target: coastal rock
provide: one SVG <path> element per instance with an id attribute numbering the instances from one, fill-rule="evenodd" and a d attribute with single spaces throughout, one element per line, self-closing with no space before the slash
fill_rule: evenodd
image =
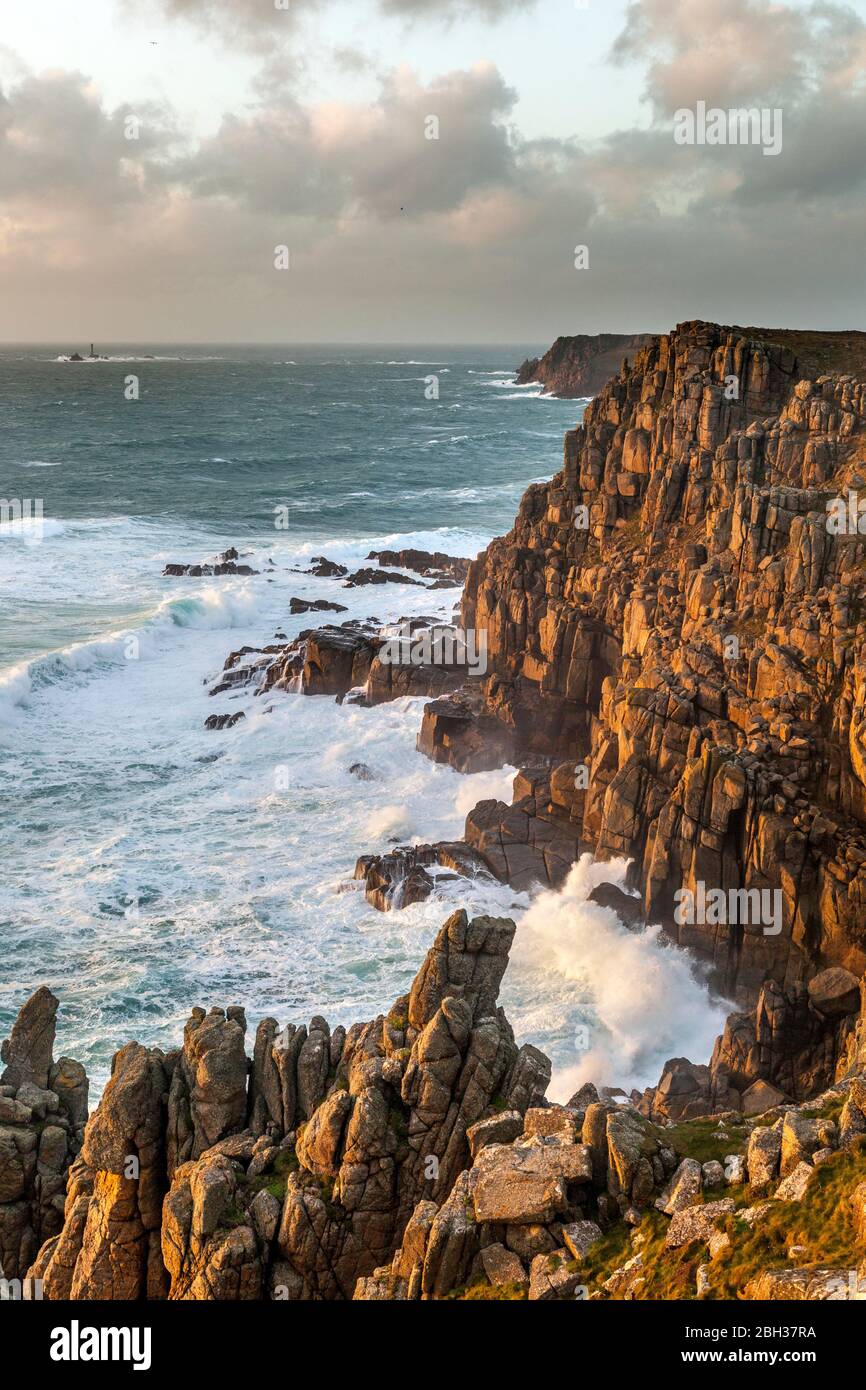
<path id="1" fill-rule="evenodd" d="M 289 609 L 292 616 L 309 612 L 347 612 L 346 606 L 322 600 L 306 600 L 296 597 L 291 597 L 289 603 Z"/>
<path id="2" fill-rule="evenodd" d="M 379 585 L 389 583 L 399 583 L 416 586 L 421 585 L 421 581 L 413 579 L 396 571 L 391 571 L 381 568 L 363 567 L 347 576 L 342 587 L 352 588 L 367 585 Z"/>
<path id="3" fill-rule="evenodd" d="M 695 1205 L 699 1202 L 702 1188 L 702 1166 L 696 1159 L 684 1158 L 666 1185 L 656 1203 L 658 1209 L 671 1216 Z"/>
<path id="4" fill-rule="evenodd" d="M 571 1143 L 550 1142 L 542 1144 L 489 1145 L 481 1150 L 470 1173 L 470 1189 L 476 1221 L 509 1224 L 545 1224 L 567 1208 L 569 1201 L 569 1185 L 587 1182 L 591 1177 L 591 1160 L 587 1147 Z"/>
<path id="5" fill-rule="evenodd" d="M 256 1300 L 261 1296 L 263 1281 L 263 1263 L 260 1253 L 260 1242 L 253 1225 L 237 1222 L 235 1217 L 238 1189 L 237 1166 L 223 1154 L 211 1151 L 195 1162 L 184 1163 L 176 1171 L 164 1205 L 161 1242 L 163 1261 L 171 1282 L 168 1297 L 173 1300 L 219 1301 Z"/>
<path id="6" fill-rule="evenodd" d="M 167 1168 L 169 1179 L 181 1164 L 198 1157 L 227 1135 L 239 1132 L 244 1127 L 247 1105 L 246 1089 L 247 1061 L 244 1047 L 245 1021 L 239 1009 L 213 1009 L 208 1013 L 196 1007 L 185 1027 L 183 1047 L 173 1069 L 168 1099 L 167 1136 Z"/>
<path id="7" fill-rule="evenodd" d="M 79 1167 L 67 1190 L 64 1229 L 40 1254 L 45 1298 L 98 1299 L 131 1299 L 162 1296 L 166 1286 L 159 1250 L 162 1201 L 166 1188 L 165 1151 L 165 1124 L 168 1077 L 162 1054 L 131 1042 L 118 1052 L 100 1105 L 87 1122 Z"/>
<path id="8" fill-rule="evenodd" d="M 56 1030 L 56 1017 L 59 1000 L 43 985 L 28 999 L 19 1012 L 9 1037 L 0 1047 L 0 1059 L 5 1065 L 0 1080 L 1 1085 L 17 1088 L 26 1083 L 30 1083 L 43 1090 L 47 1088 L 53 1059 L 53 1048 Z"/>
<path id="9" fill-rule="evenodd" d="M 680 1209 L 674 1213 L 665 1238 L 665 1249 L 676 1249 L 689 1244 L 694 1241 L 708 1242 L 720 1220 L 735 1209 L 735 1201 L 729 1197 L 721 1200 Z"/>
<path id="10" fill-rule="evenodd" d="M 431 578 L 438 582 L 431 587 L 442 587 L 453 585 L 462 585 L 467 575 L 470 563 L 469 559 L 451 556 L 442 552 L 427 552 L 411 548 L 398 551 L 372 551 L 367 556 L 367 560 L 376 560 L 381 567 L 393 566 L 415 572 L 427 578 Z"/>
<path id="11" fill-rule="evenodd" d="M 750 1300 L 773 1301 L 846 1301 L 852 1297 L 852 1289 L 856 1287 L 856 1270 L 826 1268 L 805 1270 L 795 1269 L 768 1269 L 749 1281 L 743 1291 L 743 1297 Z"/>
<path id="12" fill-rule="evenodd" d="M 538 1255 L 533 1259 L 530 1272 L 529 1299 L 533 1301 L 558 1301 L 573 1300 L 580 1281 L 579 1274 L 570 1268 L 567 1252 L 562 1251 L 546 1255 Z"/>
<path id="13" fill-rule="evenodd" d="M 815 1173 L 815 1168 L 811 1163 L 801 1162 L 783 1180 L 777 1188 L 774 1194 L 775 1199 L 783 1201 L 801 1201 L 806 1195 L 810 1183 Z"/>
<path id="14" fill-rule="evenodd" d="M 280 1028 L 274 1019 L 264 1019 L 257 1030 L 251 1071 L 244 1050 L 245 1023 L 241 1009 L 192 1011 L 181 1051 L 167 1056 L 132 1043 L 118 1053 L 101 1104 L 88 1122 L 80 1171 L 68 1190 L 63 1230 L 41 1251 L 37 1264 L 48 1298 L 351 1298 L 363 1278 L 362 1296 L 436 1296 L 467 1275 L 479 1252 L 478 1225 L 467 1217 L 471 1129 L 493 1115 L 492 1100 L 500 1096 L 517 1117 L 508 1132 L 522 1128 L 525 1109 L 541 1100 L 550 1064 L 531 1048 L 518 1049 L 496 1001 L 515 927 L 509 919 L 469 918 L 461 910 L 445 921 L 407 996 L 396 1002 L 390 1014 L 346 1031 L 315 1017 L 308 1026 Z M 531 1162 L 549 1171 L 566 1189 L 585 1180 L 589 1164 L 580 1145 L 530 1142 Z M 283 1184 L 284 1196 L 276 1208 L 261 1180 Z"/>
<path id="15" fill-rule="evenodd" d="M 781 1125 L 770 1127 L 760 1127 L 753 1130 L 749 1140 L 746 1160 L 749 1182 L 753 1193 L 761 1193 L 766 1191 L 778 1175 L 782 1149 Z"/>
<path id="16" fill-rule="evenodd" d="M 335 578 L 345 576 L 348 572 L 346 567 L 325 557 L 313 557 L 311 567 L 306 572 L 318 577 Z"/>
<path id="17" fill-rule="evenodd" d="M 231 547 L 211 561 L 197 564 L 167 563 L 163 571 L 164 577 L 194 577 L 228 575 L 252 576 L 260 572 L 245 564 L 238 564 L 239 554 L 236 548 Z"/>
<path id="18" fill-rule="evenodd" d="M 209 730 L 220 730 L 233 727 L 237 723 L 245 718 L 244 711 L 234 711 L 236 712 L 209 716 L 205 721 L 204 727 Z"/>
<path id="19" fill-rule="evenodd" d="M 563 1225 L 562 1236 L 565 1244 L 572 1257 L 577 1260 L 583 1260 L 589 1253 L 597 1242 L 602 1239 L 603 1234 L 599 1226 L 593 1221 L 585 1220 Z"/>
<path id="20" fill-rule="evenodd" d="M 398 847 L 386 855 L 363 855 L 356 862 L 354 878 L 365 880 L 365 900 L 382 911 L 396 910 L 426 899 L 435 891 L 436 879 L 426 871 L 435 865 L 452 871 L 448 878 L 458 875 L 471 879 L 484 878 L 492 880 L 493 876 L 485 858 L 461 842 L 440 842 L 436 844 Z"/>
<path id="21" fill-rule="evenodd" d="M 748 1087 L 741 1097 L 744 1117 L 753 1117 L 758 1116 L 785 1103 L 789 1099 L 775 1087 L 762 1080 L 758 1080 Z"/>
<path id="22" fill-rule="evenodd" d="M 821 972 L 809 980 L 808 985 L 809 1000 L 813 1008 L 826 1017 L 833 1017 L 858 1014 L 860 1005 L 860 981 L 851 972 L 838 966 Z"/>
<path id="23" fill-rule="evenodd" d="M 650 335 L 644 334 L 629 335 L 604 333 L 597 335 L 560 336 L 542 358 L 527 359 L 519 368 L 515 380 L 519 386 L 540 381 L 552 395 L 563 397 L 590 397 L 600 390 L 621 366 L 624 357 L 629 356 L 651 341 Z"/>
<path id="24" fill-rule="evenodd" d="M 87 1110 L 88 1079 L 82 1065 L 64 1056 L 55 1063 L 53 1057 L 58 999 L 43 985 L 24 1003 L 0 1052 L 5 1066 L 0 1085 L 0 1278 L 23 1280 L 43 1243 L 57 1239 L 63 1225 L 67 1176 L 81 1147 Z"/>
<path id="25" fill-rule="evenodd" d="M 481 1259 L 485 1273 L 490 1283 L 495 1287 L 510 1286 L 519 1287 L 526 1286 L 528 1282 L 523 1263 L 514 1253 L 501 1244 L 496 1243 L 487 1247 L 481 1251 Z"/>

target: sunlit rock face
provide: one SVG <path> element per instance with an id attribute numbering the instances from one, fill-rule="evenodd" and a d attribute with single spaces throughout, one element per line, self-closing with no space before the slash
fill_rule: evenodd
<path id="1" fill-rule="evenodd" d="M 541 774 L 529 770 L 517 787 L 514 808 L 490 803 L 466 830 L 470 844 L 506 849 L 522 846 L 577 845 L 605 858 L 629 855 L 646 914 L 710 960 L 724 989 L 752 1002 L 766 977 L 786 987 L 835 964 L 861 975 L 866 961 L 866 758 L 864 754 L 866 538 L 858 529 L 858 496 L 866 503 L 866 387 L 852 335 L 745 330 L 691 321 L 643 346 L 588 406 L 582 426 L 566 435 L 563 471 L 526 492 L 514 528 L 471 564 L 463 599 L 462 626 L 487 634 L 488 670 L 482 697 L 445 696 L 426 712 L 418 747 L 459 768 L 474 767 L 493 721 L 513 759 L 553 764 Z M 738 911 L 678 912 L 682 890 L 694 896 L 756 889 Z"/>

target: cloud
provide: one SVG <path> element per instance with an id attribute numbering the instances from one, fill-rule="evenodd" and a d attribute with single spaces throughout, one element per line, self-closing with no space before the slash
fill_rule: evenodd
<path id="1" fill-rule="evenodd" d="M 189 21 L 222 41 L 239 42 L 253 49 L 267 50 L 275 41 L 291 37 L 300 18 L 327 6 L 329 0 L 287 0 L 279 9 L 275 0 L 157 0 L 168 19 Z M 521 11 L 534 4 L 536 0 L 377 0 L 382 14 L 409 21 L 430 20 L 439 25 L 467 17 L 480 17 L 490 22 L 502 19 L 510 12 Z"/>
<path id="2" fill-rule="evenodd" d="M 600 187 L 620 183 L 633 202 L 648 191 L 657 207 L 672 201 L 709 212 L 721 202 L 755 206 L 788 200 L 811 201 L 859 199 L 866 174 L 866 145 L 862 137 L 866 115 L 866 23 L 848 7 L 821 1 L 797 8 L 764 0 L 730 0 L 722 7 L 713 0 L 643 0 L 628 7 L 625 25 L 611 52 L 615 62 L 645 62 L 645 93 L 654 115 L 650 130 L 622 132 L 610 139 L 605 156 L 593 165 Z M 694 109 L 698 101 L 724 109 L 751 106 L 782 111 L 782 156 L 767 160 L 756 147 L 671 148 L 673 113 L 682 108 Z"/>
<path id="3" fill-rule="evenodd" d="M 382 218 L 416 217 L 457 207 L 469 193 L 513 178 L 515 155 L 504 119 L 517 98 L 491 64 L 482 63 L 467 71 L 449 73 L 424 86 L 410 69 L 402 67 L 384 77 L 377 101 L 365 106 L 335 102 L 303 107 L 293 98 L 282 98 L 242 118 L 230 116 L 193 156 L 176 166 L 174 174 L 194 196 L 228 198 L 255 210 L 292 215 L 336 216 L 358 211 Z"/>
<path id="4" fill-rule="evenodd" d="M 793 6 L 736 0 L 723 7 L 700 0 L 646 0 L 629 8 L 614 53 L 618 63 L 641 63 L 651 119 L 596 141 L 524 138 L 515 122 L 517 94 L 497 67 L 485 61 L 426 80 L 404 65 L 382 73 L 368 101 L 301 100 L 300 57 L 284 48 L 263 57 L 250 107 L 226 113 L 213 135 L 185 141 L 172 112 L 159 107 L 108 109 L 82 74 L 12 72 L 0 99 L 0 292 L 21 336 L 61 337 L 86 320 L 93 336 L 188 339 L 542 340 L 560 331 L 661 330 L 682 317 L 824 326 L 855 319 L 866 310 L 860 262 L 866 224 L 866 26 L 851 10 L 836 4 Z M 683 147 L 673 141 L 671 112 L 701 98 L 714 105 L 783 103 L 785 145 L 776 159 L 753 147 Z M 274 246 L 290 246 L 292 271 L 275 272 Z M 590 246 L 590 270 L 575 271 L 574 246 Z M 129 114 L 143 120 L 139 142 L 125 140 Z M 191 0 L 171 0 L 179 14 L 208 8 Z M 246 24 L 261 10 L 249 3 L 236 11 Z"/>
<path id="5" fill-rule="evenodd" d="M 430 18 L 441 23 L 443 19 L 452 19 L 462 16 L 476 15 L 489 20 L 501 19 L 511 11 L 526 11 L 528 0 L 381 0 L 381 7 L 384 12 L 409 18 Z M 533 0 L 528 1 L 530 7 Z"/>
<path id="6" fill-rule="evenodd" d="M 676 0 L 641 0 L 628 6 L 626 25 L 613 46 L 613 59 L 648 61 L 645 90 L 657 114 L 670 113 L 703 98 L 709 105 L 734 106 L 758 101 L 762 105 L 772 105 L 803 82 L 808 60 L 805 52 L 810 34 L 809 14 L 765 0 Z"/>
<path id="7" fill-rule="evenodd" d="M 151 161 L 167 153 L 177 137 L 171 113 L 152 103 L 120 106 L 109 114 L 102 106 L 96 88 L 82 73 L 49 72 L 37 76 L 26 72 L 8 94 L 0 92 L 0 197 L 3 203 L 50 199 L 93 208 L 105 215 L 131 201 L 141 201 Z"/>
<path id="8" fill-rule="evenodd" d="M 223 41 L 238 42 L 256 49 L 267 50 L 273 43 L 291 35 L 298 18 L 318 7 L 320 0 L 289 0 L 279 5 L 273 0 L 157 0 L 169 20 L 187 20 L 210 35 Z"/>

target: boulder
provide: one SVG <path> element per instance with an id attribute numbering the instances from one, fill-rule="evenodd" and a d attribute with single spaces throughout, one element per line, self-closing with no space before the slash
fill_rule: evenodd
<path id="1" fill-rule="evenodd" d="M 470 1173 L 470 1190 L 476 1221 L 512 1224 L 546 1224 L 568 1208 L 570 1184 L 589 1182 L 592 1172 L 589 1151 L 585 1146 L 572 1143 L 549 1142 L 537 1144 L 490 1145 L 481 1150 Z"/>
<path id="2" fill-rule="evenodd" d="M 736 1204 L 732 1198 L 725 1199 L 679 1209 L 674 1213 L 665 1238 L 665 1249 L 676 1249 L 696 1241 L 708 1242 L 719 1221 L 734 1210 Z"/>
<path id="3" fill-rule="evenodd" d="M 782 1144 L 781 1126 L 758 1127 L 753 1130 L 749 1140 L 746 1162 L 750 1186 L 754 1192 L 765 1192 L 778 1176 L 781 1158 Z"/>
<path id="4" fill-rule="evenodd" d="M 696 1159 L 684 1158 L 666 1185 L 655 1204 L 658 1209 L 668 1215 L 672 1216 L 680 1211 L 693 1206 L 699 1202 L 702 1188 L 702 1166 Z"/>
<path id="5" fill-rule="evenodd" d="M 481 1252 L 481 1261 L 486 1275 L 490 1283 L 495 1287 L 514 1285 L 519 1287 L 527 1285 L 528 1281 L 524 1266 L 519 1257 L 499 1242 L 484 1248 Z"/>
<path id="6" fill-rule="evenodd" d="M 595 1222 L 588 1220 L 584 1220 L 563 1225 L 561 1238 L 574 1259 L 583 1260 L 593 1247 L 602 1237 L 602 1232 L 600 1228 Z"/>
<path id="7" fill-rule="evenodd" d="M 857 977 L 841 966 L 835 966 L 820 972 L 809 980 L 808 985 L 809 998 L 813 1008 L 826 1017 L 837 1017 L 858 1013 L 860 1006 L 860 983 Z"/>
<path id="8" fill-rule="evenodd" d="M 530 1301 L 558 1301 L 573 1300 L 580 1281 L 579 1274 L 569 1268 L 569 1257 L 565 1251 L 555 1251 L 550 1254 L 538 1255 L 533 1259 L 530 1270 L 529 1297 Z"/>
<path id="9" fill-rule="evenodd" d="M 747 1118 L 753 1118 L 779 1106 L 789 1102 L 787 1097 L 777 1088 L 762 1080 L 757 1080 L 743 1093 L 742 1100 L 743 1115 Z"/>
<path id="10" fill-rule="evenodd" d="M 812 1164 L 803 1161 L 798 1163 L 796 1167 L 780 1182 L 773 1196 L 778 1200 L 785 1201 L 801 1201 L 805 1196 L 811 1180 L 816 1170 Z"/>

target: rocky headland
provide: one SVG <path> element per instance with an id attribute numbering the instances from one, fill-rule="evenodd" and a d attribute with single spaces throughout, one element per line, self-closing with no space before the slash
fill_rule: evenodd
<path id="1" fill-rule="evenodd" d="M 592 335 L 560 336 L 541 358 L 526 359 L 517 370 L 516 383 L 520 385 L 535 383 L 543 384 L 549 393 L 557 397 L 587 398 L 596 394 L 621 367 L 624 358 L 633 356 L 637 350 L 651 341 L 651 334 L 600 334 Z"/>

